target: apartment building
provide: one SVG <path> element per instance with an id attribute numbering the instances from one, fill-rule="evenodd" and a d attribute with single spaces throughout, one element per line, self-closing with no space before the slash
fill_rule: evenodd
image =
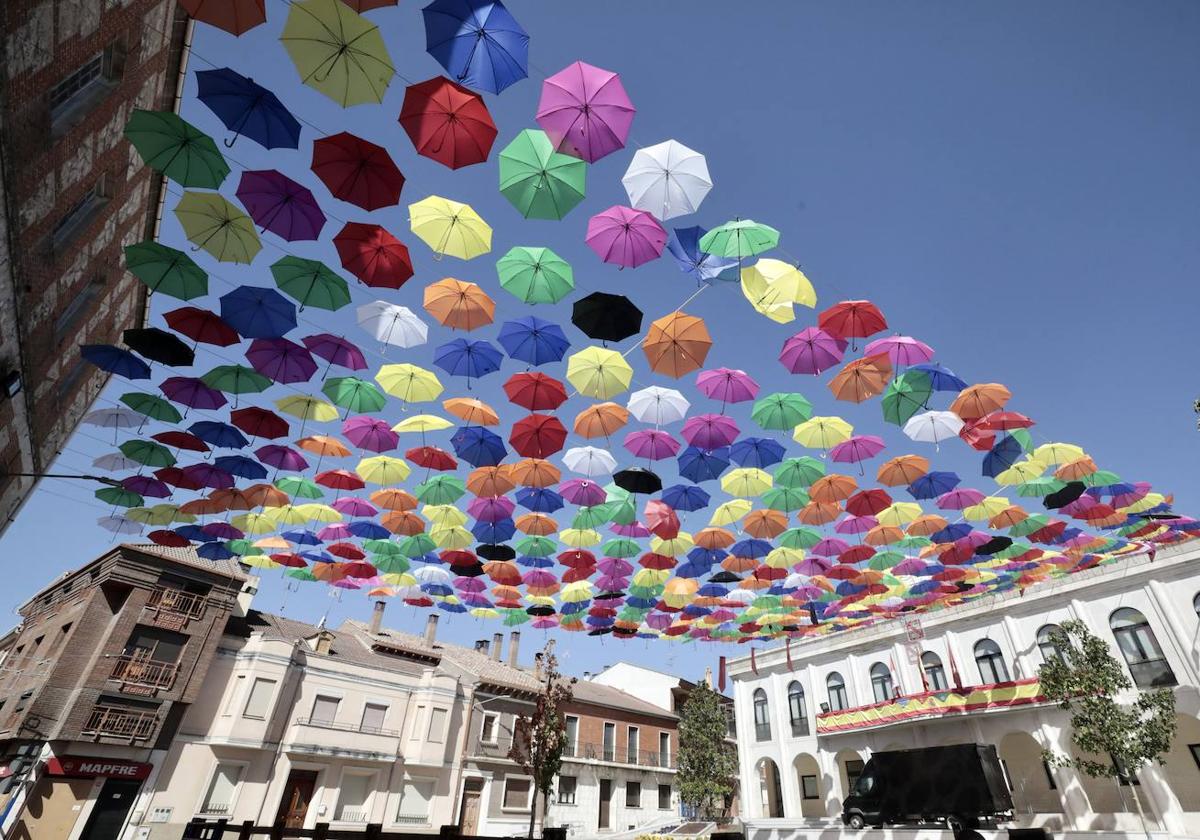
<path id="1" fill-rule="evenodd" d="M 873 751 L 968 742 L 995 744 L 1004 763 L 1019 826 L 1043 826 L 1055 831 L 1098 830 L 1142 832 L 1131 788 L 1136 785 L 1152 828 L 1178 837 L 1200 834 L 1200 643 L 1200 548 L 1183 546 L 1106 565 L 1031 589 L 891 623 L 776 646 L 730 662 L 739 732 L 739 762 L 748 820 L 784 836 L 805 819 L 839 817 L 842 801 Z M 1040 665 L 1056 652 L 1049 633 L 1060 621 L 1082 619 L 1092 632 L 1108 640 L 1135 686 L 1130 692 L 1166 686 L 1175 691 L 1178 731 L 1164 765 L 1151 765 L 1119 784 L 1045 764 L 1042 749 L 1072 754 L 1069 718 L 1041 695 L 1037 676 Z"/>

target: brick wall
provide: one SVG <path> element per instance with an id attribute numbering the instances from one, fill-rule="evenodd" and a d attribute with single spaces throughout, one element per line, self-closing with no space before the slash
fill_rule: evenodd
<path id="1" fill-rule="evenodd" d="M 626 755 L 628 732 L 630 725 L 638 728 L 638 748 L 641 753 L 657 753 L 659 744 L 659 732 L 667 732 L 670 738 L 670 756 L 673 761 L 678 749 L 678 742 L 675 721 L 620 709 L 575 702 L 563 708 L 565 714 L 578 716 L 578 746 L 581 751 L 587 744 L 599 749 L 602 745 L 605 722 L 615 724 L 615 739 L 614 743 L 616 759 L 623 763 L 632 763 Z"/>

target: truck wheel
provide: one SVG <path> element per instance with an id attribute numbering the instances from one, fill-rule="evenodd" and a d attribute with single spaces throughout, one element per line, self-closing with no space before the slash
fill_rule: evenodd
<path id="1" fill-rule="evenodd" d="M 852 829 L 857 830 L 862 830 L 865 826 L 865 820 L 862 814 L 855 813 L 850 815 L 847 821 L 847 825 Z"/>
<path id="2" fill-rule="evenodd" d="M 965 821 L 962 817 L 956 816 L 951 816 L 946 818 L 946 824 L 948 829 L 953 832 L 956 838 L 960 836 L 964 830 L 965 826 Z"/>

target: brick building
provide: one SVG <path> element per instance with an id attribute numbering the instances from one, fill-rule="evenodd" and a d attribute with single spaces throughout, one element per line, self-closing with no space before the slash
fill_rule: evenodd
<path id="1" fill-rule="evenodd" d="M 6 0 L 0 4 L 0 533 L 8 525 L 35 484 L 32 478 L 6 478 L 4 473 L 43 473 L 50 466 L 105 383 L 107 377 L 81 360 L 78 344 L 120 342 L 122 329 L 142 323 L 146 309 L 146 289 L 123 269 L 122 246 L 155 236 L 163 189 L 162 179 L 144 165 L 121 134 L 133 108 L 174 109 L 183 66 L 189 24 L 172 0 Z"/>

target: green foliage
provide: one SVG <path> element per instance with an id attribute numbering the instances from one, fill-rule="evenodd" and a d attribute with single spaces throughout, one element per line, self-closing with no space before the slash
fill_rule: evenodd
<path id="1" fill-rule="evenodd" d="M 543 687 L 532 714 L 517 716 L 514 727 L 514 738 L 507 757 L 518 763 L 533 780 L 536 790 L 541 793 L 544 813 L 555 781 L 561 769 L 563 753 L 567 745 L 564 706 L 572 701 L 574 678 L 566 679 L 558 670 L 558 661 L 553 652 L 554 640 L 549 640 L 543 652 L 537 655 L 540 662 Z M 531 811 L 528 837 L 533 839 L 536 811 L 536 806 Z"/>
<path id="2" fill-rule="evenodd" d="M 737 758 L 733 746 L 726 741 L 728 732 L 726 715 L 720 697 L 704 683 L 700 683 L 690 694 L 681 712 L 679 727 L 678 783 L 682 802 L 693 806 L 703 815 L 710 818 L 718 816 L 723 807 L 724 797 L 732 793 L 736 786 Z"/>

